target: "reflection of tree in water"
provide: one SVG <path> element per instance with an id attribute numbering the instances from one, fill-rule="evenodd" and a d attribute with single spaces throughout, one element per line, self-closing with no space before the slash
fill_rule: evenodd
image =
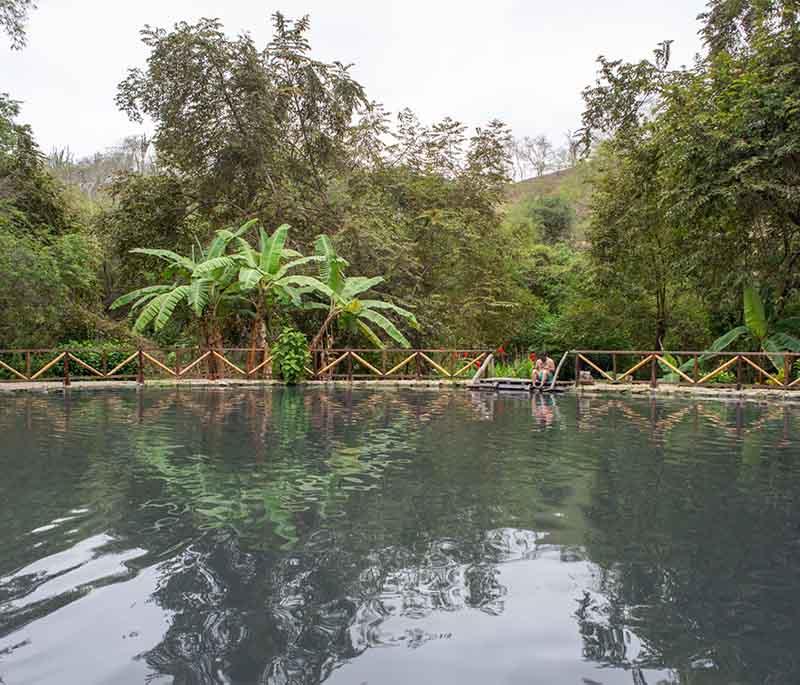
<path id="1" fill-rule="evenodd" d="M 474 609 L 493 614 L 502 612 L 505 589 L 498 581 L 497 563 L 534 554 L 537 534 L 514 529 L 500 529 L 488 532 L 479 548 L 466 549 L 456 540 L 434 541 L 420 556 L 403 547 L 390 547 L 365 554 L 340 544 L 332 533 L 314 535 L 300 548 L 287 555 L 242 551 L 235 535 L 218 532 L 197 543 L 163 568 L 165 580 L 154 597 L 164 608 L 177 612 L 162 643 L 142 657 L 158 672 L 173 675 L 176 683 L 214 683 L 222 672 L 234 682 L 260 682 L 272 684 L 319 683 L 335 668 L 373 646 L 396 646 L 417 647 L 431 640 L 449 638 L 414 627 L 396 634 L 384 624 L 389 617 L 424 618 L 432 612 Z M 464 559 L 480 559 L 475 564 Z"/>
<path id="2" fill-rule="evenodd" d="M 657 431 L 652 433 L 645 416 L 640 421 L 632 420 L 633 407 L 606 406 L 603 418 L 613 430 L 599 433 L 597 450 L 600 457 L 585 514 L 588 524 L 587 553 L 601 569 L 595 592 L 586 592 L 576 612 L 587 658 L 610 665 L 637 668 L 677 667 L 680 683 L 799 683 L 800 665 L 796 658 L 800 626 L 797 598 L 800 592 L 800 545 L 796 544 L 800 512 L 800 483 L 794 463 L 797 455 L 780 440 L 767 447 L 749 427 L 771 425 L 769 441 L 783 434 L 777 427 L 784 419 L 782 408 L 762 410 L 747 407 L 745 416 L 726 406 L 697 423 L 693 411 L 665 409 Z M 647 441 L 651 449 L 641 449 L 641 441 Z M 700 448 L 714 442 L 716 450 Z"/>
<path id="3" fill-rule="evenodd" d="M 431 634 L 419 627 L 392 628 L 389 618 L 419 619 L 437 611 L 477 610 L 492 614 L 502 613 L 505 590 L 498 582 L 497 563 L 534 554 L 537 535 L 523 530 L 490 527 L 495 519 L 502 523 L 507 515 L 496 505 L 502 493 L 535 509 L 530 487 L 515 482 L 514 472 L 476 484 L 474 470 L 452 468 L 454 459 L 479 460 L 494 470 L 493 458 L 476 449 L 475 435 L 454 435 L 447 424 L 464 428 L 458 415 L 468 410 L 459 397 L 448 393 L 413 396 L 388 393 L 359 398 L 347 393 L 298 393 L 244 395 L 236 411 L 228 410 L 225 421 L 206 422 L 198 452 L 185 456 L 159 433 L 143 432 L 136 437 L 135 453 L 150 477 L 161 481 L 166 492 L 144 508 L 161 508 L 161 500 L 184 503 L 171 512 L 176 528 L 186 521 L 206 532 L 162 568 L 163 581 L 154 598 L 175 616 L 162 643 L 142 657 L 157 671 L 173 675 L 178 683 L 213 682 L 223 674 L 233 682 L 318 683 L 340 664 L 373 646 L 417 646 L 449 636 Z M 432 442 L 430 465 L 418 472 L 405 470 L 417 441 Z M 240 462 L 208 456 L 225 453 L 231 435 L 254 450 Z M 202 399 L 181 397 L 180 412 L 209 416 Z M 159 534 L 148 546 L 166 546 L 163 532 L 170 524 L 162 520 Z M 543 480 L 541 492 L 556 502 L 558 490 Z M 463 443 L 462 451 L 450 444 L 448 456 L 438 450 L 437 443 Z M 175 412 L 167 404 L 144 411 Z M 228 402 L 237 406 L 236 394 Z"/>

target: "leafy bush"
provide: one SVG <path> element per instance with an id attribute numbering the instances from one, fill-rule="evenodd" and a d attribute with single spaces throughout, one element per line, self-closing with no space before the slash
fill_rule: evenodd
<path id="1" fill-rule="evenodd" d="M 502 378 L 513 378 L 530 379 L 532 375 L 533 369 L 531 359 L 521 358 L 506 363 L 500 362 L 495 362 L 495 377 Z"/>
<path id="2" fill-rule="evenodd" d="M 273 367 L 277 374 L 288 384 L 293 384 L 305 376 L 305 368 L 310 362 L 310 354 L 306 335 L 294 329 L 287 327 L 284 328 L 273 349 Z"/>

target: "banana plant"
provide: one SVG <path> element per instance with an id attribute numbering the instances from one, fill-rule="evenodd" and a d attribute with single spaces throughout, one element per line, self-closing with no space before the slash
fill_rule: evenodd
<path id="1" fill-rule="evenodd" d="M 394 304 L 378 299 L 360 299 L 360 295 L 370 290 L 384 281 L 384 277 L 348 277 L 344 272 L 349 263 L 337 254 L 328 236 L 320 235 L 315 242 L 315 255 L 318 259 L 320 280 L 324 282 L 327 289 L 328 303 L 308 302 L 303 307 L 307 309 L 319 309 L 327 312 L 326 318 L 311 344 L 312 349 L 317 348 L 328 334 L 329 346 L 333 344 L 331 330 L 334 323 L 338 321 L 348 330 L 362 332 L 376 347 L 383 348 L 384 344 L 373 329 L 372 325 L 376 326 L 402 347 L 410 347 L 409 341 L 391 320 L 381 312 L 391 312 L 401 317 L 417 330 L 419 325 L 413 313 Z"/>
<path id="2" fill-rule="evenodd" d="M 775 353 L 786 352 L 800 353 L 800 339 L 791 333 L 800 329 L 800 318 L 795 317 L 774 321 L 768 319 L 763 301 L 757 289 L 752 286 L 746 286 L 743 293 L 743 313 L 744 325 L 735 328 L 713 342 L 709 350 L 717 353 L 726 349 L 736 341 L 743 338 L 759 351 L 769 353 L 769 359 L 778 371 L 783 370 L 783 356 Z"/>
<path id="3" fill-rule="evenodd" d="M 770 361 L 778 373 L 782 373 L 784 358 L 782 352 L 800 353 L 800 339 L 792 333 L 800 328 L 800 317 L 793 317 L 771 322 L 767 316 L 764 303 L 757 289 L 750 284 L 743 289 L 743 315 L 744 325 L 738 326 L 716 339 L 709 348 L 707 353 L 698 359 L 704 361 L 727 349 L 736 341 L 743 341 L 754 351 L 766 352 Z M 689 360 L 679 368 L 685 372 L 692 366 L 694 360 Z M 674 364 L 674 360 L 669 360 Z"/>
<path id="4" fill-rule="evenodd" d="M 251 338 L 251 358 L 257 349 L 268 350 L 267 326 L 270 310 L 277 300 L 282 299 L 300 308 L 303 294 L 317 292 L 325 296 L 332 294 L 329 288 L 315 277 L 291 273 L 295 269 L 321 259 L 317 256 L 303 257 L 300 253 L 286 248 L 289 226 L 285 224 L 278 227 L 271 236 L 260 227 L 258 249 L 254 248 L 243 236 L 244 231 L 239 231 L 232 239 L 237 248 L 235 252 L 207 260 L 197 269 L 200 273 L 212 276 L 227 273 L 232 269 L 236 274 L 239 293 L 246 297 L 253 307 L 254 314 Z"/>
<path id="5" fill-rule="evenodd" d="M 184 256 L 170 250 L 142 248 L 132 249 L 133 253 L 157 257 L 168 264 L 167 273 L 173 277 L 173 282 L 145 287 L 130 292 L 116 299 L 109 308 L 116 309 L 131 304 L 131 313 L 138 314 L 133 326 L 134 331 L 141 333 L 151 327 L 156 332 L 162 330 L 173 317 L 180 304 L 185 304 L 198 321 L 205 345 L 210 348 L 222 346 L 222 322 L 227 315 L 246 304 L 239 292 L 238 270 L 232 267 L 213 270 L 208 269 L 208 264 L 216 262 L 225 252 L 229 244 L 237 239 L 254 224 L 251 220 L 235 231 L 225 229 L 218 231 L 207 250 L 199 246 L 199 258 Z"/>

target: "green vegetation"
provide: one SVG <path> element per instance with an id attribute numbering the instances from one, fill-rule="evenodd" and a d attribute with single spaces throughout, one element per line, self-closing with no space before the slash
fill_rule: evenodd
<path id="1" fill-rule="evenodd" d="M 148 60 L 121 80 L 115 102 L 133 121 L 152 120 L 154 137 L 131 138 L 93 161 L 73 160 L 63 151 L 44 159 L 10 96 L 0 98 L 0 281 L 7 285 L 0 294 L 0 347 L 54 346 L 69 340 L 126 342 L 146 334 L 153 343 L 270 347 L 285 326 L 294 327 L 316 346 L 387 344 L 433 347 L 498 347 L 514 351 L 576 348 L 707 349 L 729 330 L 728 344 L 773 352 L 795 349 L 800 311 L 800 213 L 798 206 L 800 131 L 800 35 L 796 9 L 790 3 L 713 0 L 700 21 L 706 48 L 691 67 L 672 68 L 668 41 L 658 46 L 652 59 L 629 63 L 600 57 L 597 82 L 584 90 L 583 126 L 559 149 L 543 137 L 515 139 L 499 120 L 471 131 L 452 117 L 427 126 L 407 109 L 393 116 L 372 100 L 343 64 L 316 60 L 308 40 L 309 20 L 274 15 L 272 41 L 261 47 L 247 34 L 230 38 L 216 19 L 143 30 Z M 771 323 L 768 332 L 753 328 L 742 315 L 749 287 L 755 288 Z M 20 37 L 29 3 L 18 1 L 10 30 Z M 134 317 L 128 318 L 122 304 L 133 304 Z"/>
<path id="2" fill-rule="evenodd" d="M 288 384 L 293 384 L 304 377 L 311 360 L 307 340 L 304 334 L 300 332 L 287 327 L 282 332 L 278 338 L 273 351 L 274 367 L 280 377 Z"/>

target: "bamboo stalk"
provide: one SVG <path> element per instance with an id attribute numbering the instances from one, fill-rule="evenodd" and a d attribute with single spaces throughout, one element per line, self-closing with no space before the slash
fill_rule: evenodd
<path id="1" fill-rule="evenodd" d="M 273 360 L 273 356 L 269 356 L 255 367 L 249 371 L 247 375 L 252 375 L 256 373 L 261 369 L 267 365 Z"/>
<path id="2" fill-rule="evenodd" d="M 211 351 L 207 351 L 192 363 L 182 369 L 180 376 L 184 375 L 190 370 L 199 364 L 211 354 Z"/>
<path id="3" fill-rule="evenodd" d="M 447 377 L 451 377 L 451 374 L 444 368 L 429 357 L 423 352 L 419 352 L 419 355 L 428 362 L 432 366 L 443 375 Z"/>
<path id="4" fill-rule="evenodd" d="M 66 353 L 62 352 L 54 359 L 40 369 L 40 370 L 30 377 L 30 380 L 36 380 L 40 376 L 51 368 L 57 363 L 64 357 Z"/>
<path id="5" fill-rule="evenodd" d="M 772 380 L 778 385 L 783 385 L 778 378 L 767 372 L 764 369 L 757 365 L 745 356 L 742 356 L 741 359 L 752 367 L 765 375 Z"/>
<path id="6" fill-rule="evenodd" d="M 738 354 L 737 356 L 732 358 L 727 362 L 714 371 L 711 372 L 702 378 L 698 382 L 697 380 L 697 385 L 700 385 L 705 382 L 715 377 L 729 368 L 736 363 L 739 358 Z"/>
<path id="7" fill-rule="evenodd" d="M 651 354 L 634 366 L 616 380 L 621 381 L 641 368 L 651 361 L 654 355 Z"/>
<path id="8" fill-rule="evenodd" d="M 171 369 L 155 358 L 146 352 L 143 352 L 143 357 L 158 367 L 172 376 L 176 378 L 176 373 Z"/>
<path id="9" fill-rule="evenodd" d="M 115 367 L 109 372 L 105 376 L 113 376 L 118 370 L 122 368 L 129 363 L 138 356 L 138 350 L 133 353 L 127 358 L 122 362 Z"/>
<path id="10" fill-rule="evenodd" d="M 2 367 L 13 373 L 17 376 L 26 381 L 30 379 L 26 376 L 1 360 L 0 361 L 0 367 Z"/>
<path id="11" fill-rule="evenodd" d="M 607 379 L 613 383 L 616 382 L 614 378 L 595 364 L 592 361 L 582 354 L 580 354 L 581 359 L 586 363 L 593 368 Z"/>
<path id="12" fill-rule="evenodd" d="M 678 368 L 662 357 L 656 354 L 656 359 L 661 362 L 673 371 L 689 382 L 689 383 L 694 384 L 694 380 Z"/>
<path id="13" fill-rule="evenodd" d="M 231 362 L 225 357 L 215 350 L 211 353 L 221 360 L 225 364 L 226 364 L 241 375 L 246 376 L 247 374 L 246 372 Z"/>
<path id="14" fill-rule="evenodd" d="M 77 357 L 71 353 L 71 359 L 81 366 L 85 368 L 99 377 L 103 377 L 104 374 L 89 364 L 85 362 Z"/>
<path id="15" fill-rule="evenodd" d="M 402 362 L 394 367 L 385 374 L 385 376 L 390 376 L 398 370 L 402 368 L 416 357 L 417 353 L 418 352 L 414 352 L 413 354 L 408 357 Z"/>
<path id="16" fill-rule="evenodd" d="M 479 355 L 479 356 L 472 360 L 454 374 L 453 373 L 453 378 L 458 376 L 465 371 L 473 367 L 476 362 L 483 360 L 487 353 L 485 352 Z"/>
<path id="17" fill-rule="evenodd" d="M 338 365 L 342 361 L 350 355 L 349 350 L 335 360 L 326 366 L 318 372 L 318 375 L 321 375 Z"/>
<path id="18" fill-rule="evenodd" d="M 351 356 L 368 369 L 375 374 L 379 376 L 384 375 L 380 371 L 354 352 L 351 352 Z"/>

